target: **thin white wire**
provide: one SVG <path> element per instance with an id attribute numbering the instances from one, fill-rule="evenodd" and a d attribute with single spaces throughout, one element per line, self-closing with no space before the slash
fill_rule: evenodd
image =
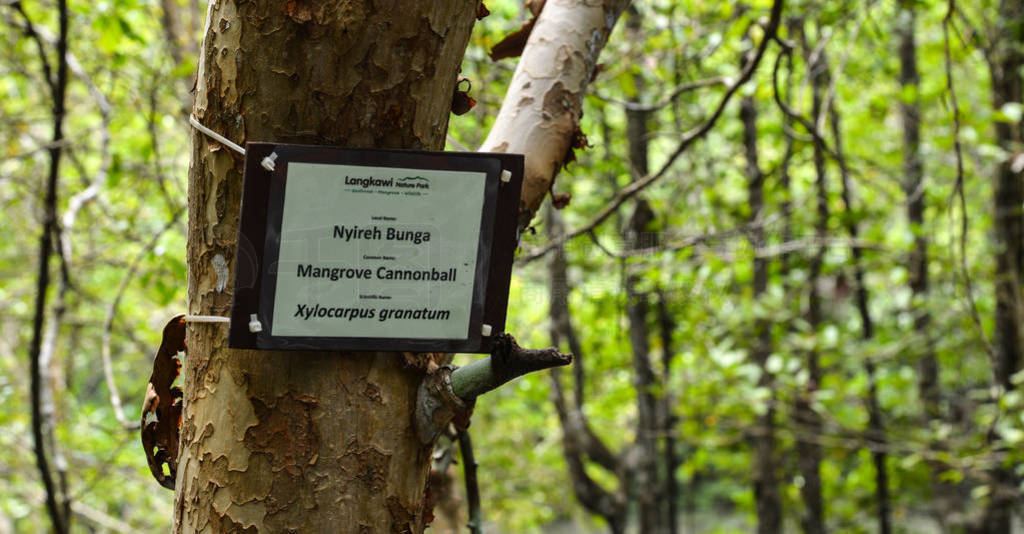
<path id="1" fill-rule="evenodd" d="M 231 141 L 225 137 L 210 129 L 201 124 L 194 116 L 190 114 L 189 121 L 191 125 L 201 132 L 209 136 L 240 154 L 245 155 L 245 149 L 239 145 Z"/>
<path id="2" fill-rule="evenodd" d="M 243 155 L 245 154 L 245 149 L 239 145 L 233 142 L 225 137 L 201 124 L 194 116 L 190 114 L 189 119 L 190 124 L 201 132 L 209 136 L 235 151 Z M 471 150 L 462 144 L 450 135 L 445 134 L 447 141 L 462 151 L 471 152 Z M 268 170 L 273 170 L 273 162 L 272 159 Z"/>
<path id="3" fill-rule="evenodd" d="M 230 317 L 203 315 L 184 315 L 184 322 L 211 323 L 230 323 Z"/>
<path id="4" fill-rule="evenodd" d="M 448 142 L 463 151 L 472 152 L 471 150 L 459 142 L 450 135 L 446 134 L 446 138 Z"/>

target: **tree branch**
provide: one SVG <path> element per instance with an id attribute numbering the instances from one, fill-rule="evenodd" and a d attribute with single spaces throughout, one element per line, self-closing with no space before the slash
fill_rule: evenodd
<path id="1" fill-rule="evenodd" d="M 956 164 L 956 176 L 953 194 L 950 198 L 949 205 L 951 213 L 954 197 L 959 198 L 962 219 L 959 239 L 960 257 L 959 265 L 971 316 L 981 339 L 990 357 L 994 360 L 995 356 L 995 349 L 985 332 L 974 297 L 973 284 L 968 268 L 966 254 L 966 241 L 969 228 L 969 223 L 964 186 L 965 178 L 962 147 L 960 139 L 961 119 L 961 114 L 952 71 L 952 63 L 949 30 L 956 7 L 954 0 L 948 0 L 946 13 L 942 22 L 943 34 L 944 65 L 947 91 L 950 98 L 953 127 L 953 145 Z"/>
<path id="2" fill-rule="evenodd" d="M 549 2 L 537 17 L 495 122 L 480 150 L 488 151 L 522 153 L 526 156 L 519 226 L 525 228 L 549 191 L 558 172 L 572 155 L 574 139 L 578 139 L 583 96 L 595 71 L 598 57 L 620 15 L 628 4 L 628 0 L 605 0 L 597 2 Z"/>
<path id="3" fill-rule="evenodd" d="M 452 390 L 459 398 L 469 401 L 502 385 L 513 379 L 531 372 L 571 364 L 573 355 L 560 353 L 557 348 L 537 349 L 525 349 L 519 346 L 510 334 L 502 334 L 496 339 L 491 356 L 477 360 L 453 371 L 451 376 Z"/>
<path id="4" fill-rule="evenodd" d="M 593 95 L 604 101 L 622 106 L 626 111 L 651 112 L 659 110 L 671 104 L 681 95 L 697 89 L 719 85 L 728 85 L 728 78 L 721 76 L 716 76 L 679 85 L 671 93 L 655 103 L 649 104 L 620 100 L 598 94 Z"/>
<path id="5" fill-rule="evenodd" d="M 35 27 L 20 1 L 16 1 L 9 4 L 23 19 L 25 23 L 22 29 L 29 38 L 35 43 L 42 68 L 45 82 L 53 95 L 57 90 L 56 83 L 58 82 L 53 78 L 52 68 L 42 41 Z"/>
<path id="6" fill-rule="evenodd" d="M 510 334 L 504 333 L 495 337 L 491 355 L 458 368 L 448 365 L 436 367 L 423 378 L 418 389 L 414 418 L 417 434 L 423 444 L 430 444 L 453 421 L 458 428 L 467 426 L 476 397 L 493 390 L 513 379 L 531 372 L 569 364 L 572 360 L 572 355 L 560 353 L 556 348 L 540 349 L 525 349 L 519 346 Z"/>
<path id="7" fill-rule="evenodd" d="M 555 368 L 551 371 L 552 397 L 562 426 L 563 434 L 562 442 L 563 456 L 567 464 L 575 495 L 582 505 L 588 510 L 603 517 L 608 523 L 613 533 L 623 532 L 626 520 L 626 498 L 621 491 L 609 492 L 596 483 L 586 472 L 583 457 L 586 447 L 580 438 L 586 434 L 574 429 L 561 386 L 560 369 Z M 622 473 L 616 473 L 622 481 Z"/>

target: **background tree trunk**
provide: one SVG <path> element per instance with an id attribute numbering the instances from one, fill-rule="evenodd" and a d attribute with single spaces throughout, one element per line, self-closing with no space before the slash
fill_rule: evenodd
<path id="1" fill-rule="evenodd" d="M 938 359 L 935 350 L 935 339 L 931 331 L 932 319 L 927 302 L 929 292 L 928 255 L 928 241 L 925 220 L 926 199 L 923 162 L 921 156 L 921 115 L 919 90 L 920 78 L 917 65 L 916 24 L 916 9 L 912 0 L 901 0 L 896 29 L 900 64 L 899 85 L 905 95 L 899 105 L 903 139 L 903 189 L 906 196 L 906 217 L 914 236 L 914 245 L 907 260 L 912 297 L 910 308 L 914 318 L 913 324 L 918 346 L 923 347 L 916 358 L 918 373 L 918 393 L 922 403 L 926 423 L 930 425 L 941 424 L 943 416 L 941 406 L 942 398 Z M 931 461 L 931 484 L 934 497 L 934 513 L 942 528 L 948 528 L 949 519 L 960 507 L 961 503 L 952 484 L 941 479 L 941 474 L 946 468 L 941 462 Z"/>
<path id="2" fill-rule="evenodd" d="M 801 522 L 805 534 L 825 534 L 824 504 L 820 468 L 822 457 L 821 445 L 817 441 L 822 425 L 821 416 L 814 409 L 811 398 L 819 388 L 823 374 L 820 366 L 818 349 L 812 348 L 807 355 L 808 383 L 804 391 L 799 392 L 795 412 L 798 436 L 796 442 L 799 471 L 804 480 L 800 490 L 805 506 L 805 513 Z M 823 321 L 822 300 L 819 286 L 823 267 L 826 248 L 823 242 L 828 237 L 828 222 L 830 215 L 827 184 L 825 150 L 820 136 L 815 136 L 813 147 L 813 157 L 815 172 L 816 206 L 815 237 L 819 242 L 810 266 L 809 291 L 806 319 L 812 331 L 817 333 Z M 804 47 L 810 57 L 808 69 L 812 87 L 812 120 L 817 124 L 821 123 L 824 93 L 827 87 L 828 72 L 823 50 L 814 56 L 805 42 Z"/>
<path id="3" fill-rule="evenodd" d="M 663 534 L 667 528 L 662 510 L 664 484 L 660 483 L 659 468 L 658 434 L 661 428 L 659 410 L 663 404 L 655 393 L 658 383 L 650 353 L 650 328 L 648 322 L 648 312 L 652 309 L 647 288 L 643 287 L 642 277 L 643 263 L 631 264 L 623 259 L 626 306 L 633 366 L 633 382 L 637 397 L 637 420 L 636 437 L 632 454 L 635 461 L 631 474 L 632 493 L 636 498 L 640 533 Z M 648 115 L 646 111 L 626 108 L 626 128 L 630 169 L 633 181 L 640 179 L 649 173 L 648 150 Z M 634 204 L 634 210 L 624 230 L 623 244 L 628 251 L 654 246 L 652 226 L 656 217 L 647 200 L 639 195 Z M 626 20 L 626 28 L 630 35 L 640 35 L 642 16 L 635 6 L 630 6 Z M 645 92 L 644 77 L 638 73 L 632 75 L 637 93 L 637 101 Z"/>
<path id="4" fill-rule="evenodd" d="M 591 429 L 582 409 L 583 374 L 572 376 L 574 394 L 572 399 L 567 399 L 562 385 L 561 368 L 551 369 L 552 398 L 563 434 L 561 442 L 563 454 L 576 498 L 586 510 L 603 518 L 612 534 L 624 534 L 626 527 L 628 510 L 626 492 L 628 474 L 619 459 Z M 556 346 L 568 345 L 575 356 L 584 354 L 573 325 L 568 300 L 570 289 L 565 251 L 561 246 L 555 249 L 548 261 L 548 275 L 550 302 L 549 308 L 552 343 Z M 607 491 L 587 473 L 586 462 L 588 458 L 616 476 L 617 480 L 616 488 Z M 547 210 L 548 233 L 552 236 L 559 235 L 565 230 L 557 213 L 550 205 Z"/>
<path id="5" fill-rule="evenodd" d="M 669 378 L 672 374 L 672 365 L 674 353 L 673 334 L 677 326 L 669 310 L 668 296 L 659 288 L 657 305 L 658 323 L 662 349 L 662 378 L 663 390 L 660 407 L 662 411 L 660 424 L 661 432 L 664 437 L 663 459 L 664 471 L 664 494 L 663 498 L 665 519 L 665 527 L 667 534 L 678 534 L 679 507 L 680 487 L 676 472 L 681 462 L 677 454 L 677 443 L 676 436 L 678 419 L 674 412 L 677 395 L 670 387 Z"/>
<path id="6" fill-rule="evenodd" d="M 430 462 L 430 446 L 423 446 L 414 434 L 411 415 L 421 374 L 407 366 L 399 353 L 308 353 L 228 350 L 225 326 L 192 323 L 188 331 L 188 354 L 184 364 L 184 409 L 175 508 L 175 531 L 344 532 L 421 532 L 424 526 L 424 494 Z M 238 142 L 269 141 L 368 147 L 439 149 L 443 143 L 456 76 L 477 12 L 477 1 L 368 4 L 360 2 L 244 2 L 213 0 L 209 5 L 199 68 L 194 115 L 207 126 Z M 195 132 L 189 180 L 189 314 L 228 315 L 241 189 L 242 158 Z"/>
<path id="7" fill-rule="evenodd" d="M 993 198 L 995 205 L 993 232 L 997 264 L 995 276 L 997 312 L 994 339 L 996 358 L 995 378 L 998 384 L 1006 390 L 1012 389 L 1011 376 L 1020 369 L 1022 360 L 1021 333 L 1021 285 L 1024 274 L 1024 186 L 1021 182 L 1021 173 L 1014 170 L 1014 158 L 1009 157 L 998 166 L 994 182 Z M 1024 2 L 1005 0 L 1000 3 L 1000 31 L 998 48 L 989 59 L 991 71 L 993 108 L 999 111 L 1005 104 L 1019 104 L 1024 96 L 1020 69 L 1024 66 L 1024 55 L 1019 48 L 1024 45 Z M 1024 138 L 1021 122 L 995 122 L 996 142 L 1010 154 L 1015 154 Z"/>
<path id="8" fill-rule="evenodd" d="M 854 243 L 851 248 L 851 259 L 854 269 L 855 295 L 855 306 L 860 317 L 861 335 L 862 340 L 867 343 L 873 339 L 875 329 L 869 306 L 869 293 L 866 285 L 862 249 L 856 243 L 859 239 L 859 227 L 853 208 L 849 171 L 844 154 L 837 103 L 833 102 L 830 108 L 830 124 L 835 146 L 836 158 L 840 168 L 841 186 L 841 196 L 845 212 L 843 219 L 851 239 Z M 870 450 L 875 470 L 875 493 L 879 534 L 891 534 L 891 508 L 888 477 L 887 456 L 887 443 L 882 410 L 878 397 L 877 378 L 877 369 L 872 355 L 866 354 L 864 358 L 864 367 L 868 382 L 868 390 L 865 402 L 868 413 L 867 441 L 871 444 Z"/>
<path id="9" fill-rule="evenodd" d="M 782 499 L 779 486 L 775 444 L 775 406 L 776 398 L 773 374 L 767 369 L 767 361 L 772 352 L 772 340 L 771 323 L 766 319 L 759 319 L 754 326 L 752 359 L 761 371 L 758 386 L 768 388 L 771 392 L 764 413 L 758 416 L 752 436 L 753 448 L 753 475 L 754 495 L 757 518 L 757 533 L 762 534 L 772 534 L 780 532 L 782 527 Z M 757 225 L 762 218 L 765 202 L 764 193 L 764 175 L 760 168 L 757 144 L 757 108 L 753 96 L 745 96 L 740 102 L 740 118 L 743 125 L 743 140 L 748 179 L 748 201 L 750 212 L 749 222 Z M 753 269 L 753 298 L 758 299 L 762 298 L 768 287 L 770 263 L 765 258 L 757 258 L 755 253 Z M 755 251 L 765 246 L 765 231 L 756 225 L 750 234 L 751 245 Z"/>
<path id="10" fill-rule="evenodd" d="M 914 246 L 908 261 L 911 289 L 915 302 L 927 297 L 929 285 L 927 239 L 924 227 L 925 200 L 922 163 L 920 151 L 920 128 L 919 79 L 915 38 L 916 24 L 915 8 L 910 0 L 902 0 L 897 29 L 899 40 L 900 75 L 898 79 L 902 90 L 909 91 L 912 96 L 909 100 L 905 98 L 900 100 L 900 114 L 903 132 L 903 188 L 907 198 L 907 218 L 915 236 Z M 938 418 L 940 394 L 937 362 L 932 341 L 928 330 L 931 318 L 923 302 L 916 302 L 912 306 L 914 310 L 914 329 L 924 342 L 925 349 L 918 361 L 919 373 L 919 390 L 928 418 Z"/>
<path id="11" fill-rule="evenodd" d="M 663 532 L 664 515 L 660 511 L 664 486 L 660 483 L 659 471 L 658 436 L 659 424 L 658 409 L 660 404 L 654 392 L 658 382 L 650 356 L 650 329 L 646 319 L 651 307 L 647 291 L 641 285 L 641 276 L 635 272 L 629 272 L 629 266 L 625 266 L 627 270 L 625 275 L 626 313 L 629 323 L 629 339 L 632 352 L 633 382 L 637 397 L 637 418 L 636 437 L 632 453 L 635 463 L 632 470 L 632 490 L 637 502 L 640 532 L 659 534 Z M 654 214 L 646 200 L 640 197 L 635 204 L 635 210 L 628 224 L 625 242 L 627 249 L 643 248 L 645 236 L 652 236 L 649 226 L 654 220 Z M 646 163 L 632 162 L 635 169 L 646 167 Z"/>
<path id="12" fill-rule="evenodd" d="M 994 380 L 998 390 L 1005 392 L 1014 388 L 1011 377 L 1021 369 L 1024 353 L 1021 326 L 1024 315 L 1021 286 L 1024 281 L 1024 183 L 1015 156 L 1024 140 L 1024 122 L 1012 121 L 995 123 L 996 142 L 1009 155 L 998 166 L 993 182 L 994 213 L 992 234 L 996 257 L 995 288 L 996 309 L 993 341 L 994 357 Z M 999 4 L 999 17 L 995 45 L 988 58 L 991 74 L 993 110 L 1001 110 L 1006 103 L 1020 105 L 1023 96 L 1021 70 L 1024 64 L 1024 2 L 1017 0 L 1002 0 Z M 982 519 L 984 532 L 996 534 L 1011 532 L 1012 505 L 1017 496 L 1017 477 L 1012 467 L 1000 465 L 991 471 L 989 500 Z"/>
<path id="13" fill-rule="evenodd" d="M 58 36 L 54 47 L 56 67 L 52 68 L 39 33 L 27 13 L 18 3 L 11 4 L 24 20 L 23 32 L 36 40 L 43 78 L 49 89 L 52 108 L 52 137 L 47 150 L 49 161 L 47 176 L 41 188 L 44 193 L 41 207 L 42 229 L 39 239 L 35 295 L 31 337 L 28 348 L 31 430 L 33 449 L 36 465 L 44 490 L 44 503 L 54 533 L 61 534 L 71 531 L 71 497 L 67 490 L 66 471 L 67 465 L 57 445 L 53 395 L 53 350 L 63 306 L 63 290 L 58 295 L 58 307 L 50 324 L 46 325 L 47 299 L 51 283 L 50 260 L 54 252 L 54 236 L 59 235 L 58 206 L 58 192 L 61 173 L 60 167 L 65 141 L 65 122 L 69 65 L 68 59 L 69 10 L 66 0 L 59 0 L 57 4 Z M 60 286 L 65 289 L 67 270 L 62 270 Z"/>

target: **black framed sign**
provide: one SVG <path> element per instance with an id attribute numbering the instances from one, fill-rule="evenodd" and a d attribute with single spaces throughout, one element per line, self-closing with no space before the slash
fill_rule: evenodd
<path id="1" fill-rule="evenodd" d="M 247 144 L 229 344 L 235 348 L 301 350 L 368 350 L 490 352 L 492 339 L 504 329 L 523 172 L 523 155 L 492 153 L 460 153 L 393 150 L 360 150 L 331 147 L 264 143 Z"/>

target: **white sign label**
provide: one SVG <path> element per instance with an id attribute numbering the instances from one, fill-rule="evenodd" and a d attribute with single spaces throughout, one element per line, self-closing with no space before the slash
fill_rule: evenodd
<path id="1" fill-rule="evenodd" d="M 286 183 L 271 335 L 278 336 L 465 339 L 468 335 L 484 199 L 485 173 L 290 162 Z"/>

